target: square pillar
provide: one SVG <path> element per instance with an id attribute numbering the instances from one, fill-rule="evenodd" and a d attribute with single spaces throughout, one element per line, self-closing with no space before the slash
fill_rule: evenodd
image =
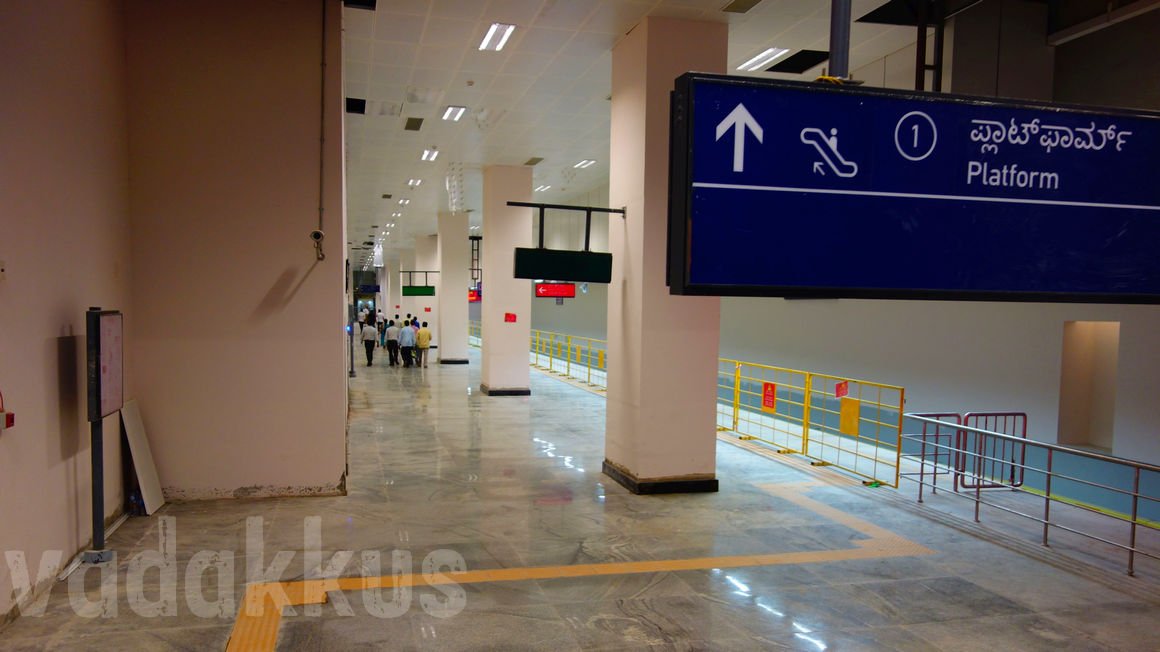
<path id="1" fill-rule="evenodd" d="M 470 280 L 469 222 L 467 213 L 440 213 L 438 219 L 440 286 L 437 294 L 440 341 L 438 357 L 440 364 L 468 364 L 468 309 L 466 293 Z"/>
<path id="2" fill-rule="evenodd" d="M 635 493 L 660 493 L 716 491 L 715 463 L 717 367 L 720 321 L 720 298 L 671 296 L 666 285 L 666 266 L 669 154 L 669 97 L 675 78 L 687 71 L 724 72 L 727 64 L 728 25 L 649 16 L 613 48 L 609 206 L 627 208 L 627 217 L 609 216 L 609 243 L 613 258 L 613 273 L 608 295 L 608 380 L 604 472 Z"/>
<path id="3" fill-rule="evenodd" d="M 485 245 L 482 249 L 483 289 L 481 312 L 482 346 L 481 389 L 485 394 L 519 396 L 530 394 L 529 348 L 531 311 L 531 289 L 529 280 L 514 278 L 514 248 L 532 246 L 532 209 L 506 206 L 508 201 L 530 202 L 532 198 L 532 168 L 523 166 L 487 166 L 483 173 L 483 239 Z"/>
<path id="4" fill-rule="evenodd" d="M 415 313 L 420 322 L 428 322 L 432 335 L 431 347 L 436 349 L 440 344 L 440 335 L 437 328 L 438 313 L 437 308 L 437 303 L 441 290 L 440 278 L 441 274 L 430 274 L 425 276 L 420 274 L 415 276 L 415 283 L 420 284 L 425 282 L 435 287 L 435 296 L 414 297 Z M 438 253 L 438 235 L 432 235 L 415 237 L 415 270 L 440 272 Z"/>

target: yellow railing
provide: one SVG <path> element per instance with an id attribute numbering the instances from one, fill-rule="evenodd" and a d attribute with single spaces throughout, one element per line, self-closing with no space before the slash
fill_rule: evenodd
<path id="1" fill-rule="evenodd" d="M 805 455 L 817 466 L 835 466 L 873 483 L 898 487 L 900 440 L 905 391 L 902 387 L 862 380 L 720 358 L 717 388 L 717 430 L 735 433 L 741 439 L 762 441 L 780 452 Z M 607 342 L 602 340 L 532 329 L 529 348 L 529 363 L 537 368 L 582 382 L 602 390 L 607 388 Z M 477 347 L 482 344 L 479 322 L 469 323 L 469 341 Z"/>
<path id="2" fill-rule="evenodd" d="M 538 330 L 532 330 L 530 340 L 530 364 L 550 372 L 566 376 L 602 390 L 607 388 L 606 375 L 607 341 L 597 339 Z"/>

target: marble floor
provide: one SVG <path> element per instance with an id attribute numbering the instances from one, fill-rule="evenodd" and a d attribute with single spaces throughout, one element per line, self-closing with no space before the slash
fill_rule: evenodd
<path id="1" fill-rule="evenodd" d="M 478 351 L 468 365 L 420 369 L 359 367 L 351 385 L 348 496 L 287 499 L 246 499 L 168 505 L 155 517 L 130 519 L 109 540 L 118 560 L 56 584 L 44 605 L 0 631 L 0 650 L 222 650 L 242 642 L 235 626 L 251 579 L 294 589 L 298 580 L 322 577 L 374 578 L 365 590 L 331 590 L 324 604 L 293 603 L 267 620 L 270 636 L 245 640 L 253 649 L 308 650 L 993 650 L 1160 650 L 1160 586 L 1010 541 L 986 539 L 981 530 L 926 511 L 890 488 L 869 489 L 830 470 L 763 457 L 724 442 L 718 443 L 719 494 L 633 496 L 601 474 L 604 397 L 533 371 L 531 397 L 480 396 Z M 164 572 L 141 563 L 168 557 L 176 560 Z"/>

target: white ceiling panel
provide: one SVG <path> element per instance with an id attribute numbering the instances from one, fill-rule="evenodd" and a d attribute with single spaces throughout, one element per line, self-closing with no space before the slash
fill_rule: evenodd
<path id="1" fill-rule="evenodd" d="M 370 62 L 373 41 L 369 39 L 351 37 L 344 39 L 343 45 L 343 55 L 345 60 L 349 62 Z"/>
<path id="2" fill-rule="evenodd" d="M 356 10 L 348 9 L 343 11 L 343 27 L 344 37 L 363 38 L 371 38 L 374 33 L 374 26 L 377 12 L 362 10 Z"/>
<path id="3" fill-rule="evenodd" d="M 405 43 L 381 41 L 374 41 L 371 56 L 374 63 L 382 65 L 399 66 L 410 66 L 414 64 L 418 50 L 416 45 L 409 43 Z"/>
<path id="4" fill-rule="evenodd" d="M 374 65 L 371 70 L 372 80 L 372 84 L 401 85 L 405 85 L 410 83 L 411 75 L 411 68 L 379 65 Z"/>
<path id="5" fill-rule="evenodd" d="M 375 24 L 374 39 L 382 41 L 392 41 L 408 43 L 419 43 L 425 21 L 425 17 L 400 14 L 386 14 L 378 17 Z"/>
<path id="6" fill-rule="evenodd" d="M 423 16 L 427 15 L 431 6 L 431 0 L 383 0 L 389 10 L 394 13 L 411 14 Z"/>
<path id="7" fill-rule="evenodd" d="M 571 29 L 583 24 L 587 18 L 591 15 L 600 4 L 600 0 L 548 0 L 536 19 L 535 25 L 539 27 L 549 27 Z"/>
<path id="8" fill-rule="evenodd" d="M 568 31 L 543 28 L 529 28 L 523 32 L 522 37 L 515 45 L 514 52 L 537 55 L 553 55 L 559 52 L 570 39 L 573 33 Z"/>
<path id="9" fill-rule="evenodd" d="M 470 44 L 474 48 L 478 43 L 474 36 L 477 30 L 477 23 L 473 21 L 438 18 L 432 18 L 427 21 L 420 43 L 425 46 L 453 46 L 461 52 Z"/>
<path id="10" fill-rule="evenodd" d="M 479 19 L 487 3 L 482 0 L 433 0 L 431 15 L 435 17 L 468 19 L 473 21 Z"/>
<path id="11" fill-rule="evenodd" d="M 544 70 L 551 62 L 551 58 L 531 53 L 517 53 L 511 54 L 501 71 L 506 74 L 532 76 L 541 74 Z"/>
<path id="12" fill-rule="evenodd" d="M 496 22 L 517 25 L 523 27 L 530 25 L 538 14 L 545 3 L 545 0 L 492 0 L 488 5 L 482 17 L 487 23 Z"/>

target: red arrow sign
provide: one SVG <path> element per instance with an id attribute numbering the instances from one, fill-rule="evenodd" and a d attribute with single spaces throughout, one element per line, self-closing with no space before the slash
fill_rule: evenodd
<path id="1" fill-rule="evenodd" d="M 575 298 L 575 283 L 538 283 L 535 287 L 535 296 L 545 298 Z"/>

